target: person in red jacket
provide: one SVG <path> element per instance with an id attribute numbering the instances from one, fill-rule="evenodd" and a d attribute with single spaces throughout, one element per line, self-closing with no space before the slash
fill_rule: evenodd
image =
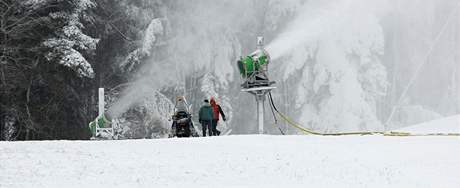
<path id="1" fill-rule="evenodd" d="M 213 112 L 212 128 L 212 132 L 214 136 L 219 136 L 221 132 L 218 129 L 217 131 L 217 126 L 220 116 L 219 118 L 219 114 L 225 122 L 226 120 L 226 118 L 224 112 L 223 112 L 221 107 L 212 96 L 210 102 L 210 103 L 212 107 L 214 114 Z"/>

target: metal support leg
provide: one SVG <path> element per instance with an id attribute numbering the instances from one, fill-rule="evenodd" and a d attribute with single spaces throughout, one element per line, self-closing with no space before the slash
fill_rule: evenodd
<path id="1" fill-rule="evenodd" d="M 259 134 L 263 134 L 264 132 L 264 103 L 265 95 L 263 92 L 262 94 L 258 94 L 256 95 L 257 107 L 257 112 L 258 126 Z"/>
<path id="2" fill-rule="evenodd" d="M 275 87 L 268 86 L 266 87 L 262 87 L 246 88 L 241 91 L 247 92 L 255 96 L 257 105 L 256 110 L 257 108 L 257 115 L 258 133 L 260 134 L 264 134 L 264 110 L 265 112 L 264 105 L 265 97 L 271 90 L 277 88 Z"/>

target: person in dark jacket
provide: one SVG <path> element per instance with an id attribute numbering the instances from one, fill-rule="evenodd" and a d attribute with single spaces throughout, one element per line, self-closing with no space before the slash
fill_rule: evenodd
<path id="1" fill-rule="evenodd" d="M 208 130 L 208 136 L 212 136 L 212 122 L 214 115 L 213 110 L 210 104 L 209 105 L 209 100 L 205 99 L 204 101 L 204 105 L 200 108 L 199 113 L 199 122 L 201 123 L 202 127 L 203 137 L 207 136 L 206 135 L 206 130 Z"/>
<path id="2" fill-rule="evenodd" d="M 220 118 L 220 115 L 225 122 L 226 120 L 226 118 L 224 113 L 221 107 L 216 101 L 214 98 L 211 98 L 210 103 L 213 109 L 213 115 L 212 126 L 212 130 L 213 136 L 217 136 L 220 135 L 221 132 L 218 130 L 217 129 L 218 122 Z"/>

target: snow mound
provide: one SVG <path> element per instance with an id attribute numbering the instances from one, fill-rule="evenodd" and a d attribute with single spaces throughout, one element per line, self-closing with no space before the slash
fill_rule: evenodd
<path id="1" fill-rule="evenodd" d="M 421 134 L 442 133 L 460 133 L 460 114 L 456 115 L 439 119 L 434 120 L 414 125 L 395 131 L 397 132 L 408 132 L 417 134 Z"/>
<path id="2" fill-rule="evenodd" d="M 364 136 L 331 137 L 309 136 L 261 136 L 247 135 L 203 138 L 107 141 L 52 141 L 30 142 L 0 142 L 0 187 L 14 188 L 19 187 L 45 187 L 50 188 L 57 187 L 111 187 L 188 187 L 319 187 L 436 187 L 451 188 L 460 186 L 458 175 L 460 167 L 460 142 L 458 138 L 448 137 L 398 137 Z"/>

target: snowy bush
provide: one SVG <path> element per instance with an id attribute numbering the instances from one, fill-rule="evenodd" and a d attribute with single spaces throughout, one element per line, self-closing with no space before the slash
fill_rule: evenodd
<path id="1" fill-rule="evenodd" d="M 1 135 L 0 136 L 0 140 L 10 141 L 14 140 L 13 136 L 16 131 L 16 127 L 14 125 L 16 122 L 15 118 L 7 115 L 2 117 L 3 118 L 2 122 L 0 122 L 3 126 L 2 129 L 4 129 L 0 131 Z"/>
<path id="2" fill-rule="evenodd" d="M 119 127 L 117 129 L 120 133 L 121 138 L 157 138 L 167 136 L 169 132 L 172 122 L 169 121 L 173 112 L 174 104 L 165 96 L 160 92 L 152 90 L 152 95 L 146 96 L 137 103 L 132 106 L 125 112 L 116 117 L 116 120 Z M 118 91 L 112 91 L 108 100 L 108 105 L 113 105 L 120 97 Z"/>

